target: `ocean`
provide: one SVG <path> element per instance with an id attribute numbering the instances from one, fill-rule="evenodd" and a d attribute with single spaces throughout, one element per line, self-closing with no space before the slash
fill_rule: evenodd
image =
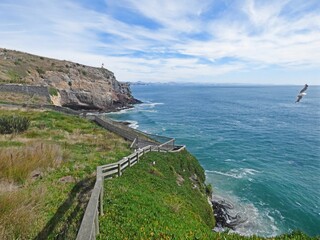
<path id="1" fill-rule="evenodd" d="M 146 132 L 175 138 L 177 144 L 186 145 L 187 149 L 197 158 L 205 170 L 208 183 L 212 184 L 214 192 L 214 198 L 222 198 L 233 204 L 232 215 L 240 214 L 243 219 L 248 219 L 242 224 L 238 225 L 234 231 L 244 235 L 273 236 L 299 229 L 311 236 L 320 235 L 320 86 L 309 86 L 307 94 L 299 103 L 295 103 L 296 96 L 303 86 L 206 85 L 188 84 L 152 84 L 148 85 L 131 85 L 133 96 L 144 102 L 130 109 L 107 115 L 112 118 L 121 121 L 130 121 L 132 127 Z"/>

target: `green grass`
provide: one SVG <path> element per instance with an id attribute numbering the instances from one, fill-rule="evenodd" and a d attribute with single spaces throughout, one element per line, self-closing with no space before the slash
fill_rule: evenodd
<path id="1" fill-rule="evenodd" d="M 0 181 L 4 181 L 19 187 L 14 192 L 0 192 L 0 239 L 32 239 L 36 237 L 43 239 L 74 239 L 80 224 L 94 179 L 94 173 L 98 165 L 117 161 L 130 153 L 128 142 L 87 120 L 51 111 L 34 111 L 0 110 L 0 115 L 13 114 L 30 118 L 30 125 L 28 130 L 21 134 L 0 135 L 0 158 L 1 172 Z M 36 179 L 30 179 L 30 172 L 34 170 L 40 170 L 42 176 Z M 50 163 L 49 152 L 53 154 L 53 164 L 43 165 L 43 160 Z M 73 181 L 62 183 L 60 179 L 67 176 L 71 177 Z"/>
<path id="2" fill-rule="evenodd" d="M 201 239 L 219 239 L 223 240 L 230 239 L 236 240 L 249 239 L 264 239 L 256 236 L 246 237 L 235 234 L 221 233 L 214 233 L 212 229 L 214 225 L 212 210 L 207 201 L 206 192 L 210 192 L 210 188 L 206 187 L 204 183 L 205 177 L 204 172 L 197 160 L 186 151 L 179 153 L 160 153 L 152 152 L 144 156 L 138 164 L 124 171 L 121 177 L 105 181 L 105 189 L 104 204 L 105 214 L 99 218 L 100 226 L 100 234 L 97 239 Z M 300 232 L 296 232 L 269 239 L 292 239 L 296 240 L 309 239 L 313 239 Z M 198 181 L 191 181 L 189 178 L 195 174 L 198 176 Z M 179 175 L 185 180 L 178 186 L 177 178 Z"/>
<path id="3" fill-rule="evenodd" d="M 106 212 L 104 216 L 100 218 L 101 230 L 100 239 L 207 239 L 212 235 L 211 230 L 214 225 L 214 220 L 212 210 L 207 201 L 207 197 L 205 193 L 204 176 L 203 170 L 195 158 L 185 151 L 181 153 L 149 153 L 141 159 L 140 163 L 132 168 L 125 171 L 122 177 L 105 182 L 105 191 L 106 193 L 104 201 Z M 194 174 L 198 175 L 198 180 L 196 189 L 189 177 Z M 180 186 L 176 183 L 178 174 L 184 178 L 184 182 Z M 155 161 L 155 165 L 151 164 Z"/>
<path id="4" fill-rule="evenodd" d="M 13 147 L 17 147 L 22 146 L 25 144 L 18 141 L 13 141 L 9 140 L 11 141 L 0 141 L 0 148 L 3 147 L 1 148 Z"/>

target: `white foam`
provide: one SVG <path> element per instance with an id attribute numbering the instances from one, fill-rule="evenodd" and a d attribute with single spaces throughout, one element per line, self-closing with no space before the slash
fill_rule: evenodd
<path id="1" fill-rule="evenodd" d="M 228 159 L 230 158 L 223 160 L 226 162 L 235 162 L 237 160 L 232 159 Z"/>
<path id="2" fill-rule="evenodd" d="M 106 115 L 118 115 L 135 112 L 146 112 L 155 113 L 158 111 L 154 109 L 157 105 L 162 105 L 165 103 L 157 103 L 148 102 L 144 103 L 135 105 L 134 106 L 133 108 L 129 108 L 121 109 L 120 111 L 114 112 L 106 113 Z"/>
<path id="3" fill-rule="evenodd" d="M 258 209 L 254 204 L 246 202 L 246 200 L 242 200 L 231 194 L 229 195 L 214 195 L 213 200 L 219 201 L 224 200 L 235 207 L 231 208 L 233 209 L 228 209 L 228 213 L 232 216 L 240 215 L 241 219 L 247 220 L 234 227 L 236 228 L 229 232 L 234 232 L 246 236 L 257 235 L 267 237 L 271 237 L 277 235 L 281 233 L 273 216 L 275 215 L 280 216 L 280 219 L 284 219 L 279 211 L 268 209 L 266 206 Z"/>
<path id="4" fill-rule="evenodd" d="M 217 174 L 226 176 L 238 179 L 247 178 L 253 180 L 247 176 L 252 176 L 256 174 L 261 172 L 254 169 L 246 168 L 241 168 L 239 169 L 232 169 L 229 171 L 225 172 L 217 171 L 213 171 L 207 170 L 207 172 L 211 173 L 215 173 Z"/>
<path id="5" fill-rule="evenodd" d="M 156 103 L 150 102 L 146 102 L 138 105 L 135 106 L 142 107 L 146 107 L 153 108 L 158 105 L 164 105 L 164 103 Z"/>
<path id="6" fill-rule="evenodd" d="M 126 113 L 135 111 L 135 108 L 126 108 L 128 109 L 123 109 L 119 111 L 113 112 L 105 113 L 105 115 L 116 115 L 125 114 Z"/>
<path id="7" fill-rule="evenodd" d="M 129 125 L 128 126 L 134 129 L 138 129 L 139 125 L 137 121 L 133 121 L 129 120 L 126 122 L 129 122 Z"/>

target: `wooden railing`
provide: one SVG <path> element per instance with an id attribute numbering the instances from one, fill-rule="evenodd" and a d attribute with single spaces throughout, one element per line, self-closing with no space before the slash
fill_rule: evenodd
<path id="1" fill-rule="evenodd" d="M 82 220 L 80 228 L 77 235 L 77 240 L 89 240 L 96 239 L 96 237 L 99 233 L 99 223 L 98 219 L 99 213 L 103 216 L 103 206 L 104 184 L 104 180 L 108 178 L 117 177 L 121 176 L 123 171 L 128 167 L 132 166 L 139 162 L 140 157 L 149 152 L 153 150 L 153 146 L 146 146 L 115 163 L 99 166 L 97 168 L 96 181 L 92 193 Z"/>

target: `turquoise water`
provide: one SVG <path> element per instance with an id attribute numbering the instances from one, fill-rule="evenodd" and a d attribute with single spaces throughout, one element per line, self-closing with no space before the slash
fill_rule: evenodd
<path id="1" fill-rule="evenodd" d="M 237 227 L 235 231 L 245 235 L 256 234 L 263 236 L 271 236 L 299 229 L 312 236 L 320 234 L 320 86 L 310 86 L 305 97 L 300 102 L 295 104 L 295 97 L 300 90 L 301 86 L 237 86 L 193 85 L 179 85 L 151 84 L 153 85 L 132 86 L 133 95 L 144 102 L 132 109 L 109 115 L 117 120 L 128 120 L 132 122 L 132 126 L 146 132 L 163 135 L 176 138 L 178 144 L 186 145 L 188 150 L 197 157 L 206 172 L 207 182 L 213 185 L 215 198 L 225 198 L 236 206 L 232 211 L 234 215 L 238 213 L 249 220 Z"/>

